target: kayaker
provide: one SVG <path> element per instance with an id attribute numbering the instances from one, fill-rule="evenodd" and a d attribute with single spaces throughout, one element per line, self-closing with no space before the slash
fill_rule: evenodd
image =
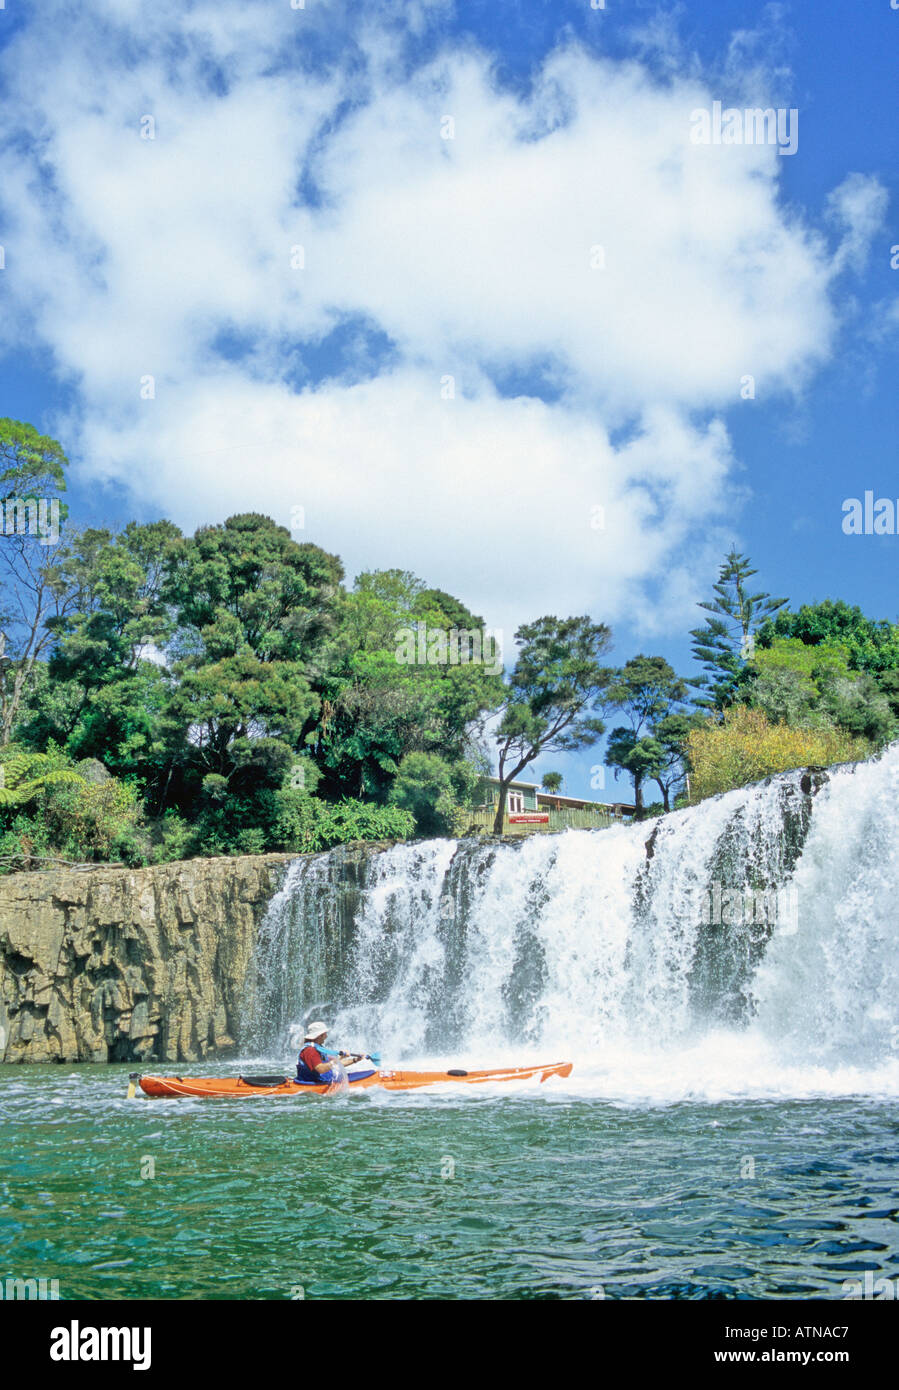
<path id="1" fill-rule="evenodd" d="M 338 1080 L 338 1076 L 333 1069 L 333 1057 L 325 1054 L 323 1047 L 328 1032 L 326 1024 L 320 1020 L 309 1024 L 304 1037 L 304 1046 L 299 1053 L 297 1067 L 297 1081 L 329 1083 Z M 361 1055 L 352 1055 L 341 1051 L 338 1055 L 338 1059 L 341 1063 L 350 1064 L 361 1059 Z"/>

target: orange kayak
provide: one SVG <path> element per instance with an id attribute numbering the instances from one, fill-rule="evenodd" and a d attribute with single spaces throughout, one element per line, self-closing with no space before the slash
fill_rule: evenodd
<path id="1" fill-rule="evenodd" d="M 486 1070 L 451 1069 L 447 1071 L 425 1072 L 379 1069 L 348 1076 L 342 1080 L 319 1085 L 298 1082 L 285 1075 L 243 1076 L 224 1078 L 200 1078 L 173 1076 L 133 1076 L 145 1094 L 154 1098 L 169 1097 L 251 1098 L 278 1096 L 291 1096 L 313 1093 L 327 1095 L 344 1091 L 376 1087 L 393 1091 L 409 1091 L 432 1085 L 450 1083 L 468 1084 L 491 1082 L 523 1081 L 535 1078 L 542 1082 L 553 1076 L 568 1077 L 573 1065 L 567 1062 L 522 1067 Z"/>

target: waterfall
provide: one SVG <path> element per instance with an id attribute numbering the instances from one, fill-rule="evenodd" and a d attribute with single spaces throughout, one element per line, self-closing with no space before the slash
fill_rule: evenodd
<path id="1" fill-rule="evenodd" d="M 450 1057 L 502 1062 L 539 1057 L 574 1057 L 578 1074 L 609 1094 L 710 1094 L 899 1088 L 899 952 L 896 945 L 899 857 L 896 829 L 898 746 L 876 761 L 835 769 L 828 774 L 789 773 L 643 824 L 524 838 L 520 842 L 432 840 L 373 850 L 345 848 L 294 862 L 260 932 L 244 1043 L 271 1056 L 293 1046 L 311 1009 L 324 1010 L 340 1043 L 378 1048 L 389 1059 Z"/>

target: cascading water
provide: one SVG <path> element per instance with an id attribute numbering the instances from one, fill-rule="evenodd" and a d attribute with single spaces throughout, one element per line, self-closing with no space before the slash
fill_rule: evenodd
<path id="1" fill-rule="evenodd" d="M 261 931 L 244 1043 L 258 1053 L 284 1054 L 311 1008 L 326 1004 L 333 1037 L 344 1045 L 377 1048 L 392 1061 L 438 1057 L 489 1063 L 570 1056 L 580 1085 L 611 1095 L 682 1096 L 899 1090 L 899 952 L 897 948 L 899 747 L 876 762 L 838 769 L 826 780 L 795 772 L 642 825 L 531 837 L 518 843 L 435 840 L 374 851 L 336 851 L 294 863 Z"/>

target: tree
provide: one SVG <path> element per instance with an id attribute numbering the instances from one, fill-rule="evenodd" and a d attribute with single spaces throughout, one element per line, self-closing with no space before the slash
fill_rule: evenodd
<path id="1" fill-rule="evenodd" d="M 641 819 L 644 811 L 643 784 L 648 777 L 656 781 L 662 793 L 664 809 L 669 811 L 671 793 L 683 776 L 684 742 L 692 720 L 680 708 L 687 697 L 686 684 L 663 658 L 640 655 L 628 661 L 618 673 L 608 693 L 609 704 L 625 713 L 629 723 L 612 729 L 606 752 L 606 765 L 614 768 L 616 777 L 622 770 L 632 777 L 636 818 Z"/>
<path id="2" fill-rule="evenodd" d="M 558 794 L 563 784 L 564 779 L 561 773 L 553 771 L 549 771 L 543 777 L 542 784 L 545 790 L 551 794 Z"/>
<path id="3" fill-rule="evenodd" d="M 611 632 L 605 624 L 595 624 L 586 616 L 561 619 L 548 615 L 518 629 L 515 640 L 520 644 L 518 658 L 508 679 L 499 725 L 495 735 L 498 748 L 499 795 L 493 833 L 502 833 L 508 787 L 540 754 L 575 751 L 594 744 L 606 726 L 594 712 L 613 679 L 613 670 L 600 664 L 600 658 L 611 645 Z"/>
<path id="4" fill-rule="evenodd" d="M 851 606 L 841 600 L 826 600 L 819 603 L 801 606 L 797 611 L 781 611 L 772 619 L 766 620 L 758 630 L 757 643 L 760 647 L 770 647 L 776 638 L 792 638 L 812 647 L 825 643 L 836 643 L 847 652 L 850 669 L 879 673 L 899 669 L 899 626 L 888 621 L 868 619 L 858 606 Z"/>
<path id="5" fill-rule="evenodd" d="M 705 674 L 688 682 L 702 694 L 695 702 L 702 707 L 723 709 L 734 700 L 745 662 L 752 652 L 756 630 L 787 603 L 788 599 L 773 599 L 766 592 L 748 593 L 747 583 L 756 573 L 748 557 L 740 554 L 732 547 L 719 571 L 718 581 L 713 587 L 715 598 L 698 605 L 711 614 L 703 627 L 692 630 L 694 657 L 703 664 Z"/>
<path id="6" fill-rule="evenodd" d="M 193 538 L 176 544 L 162 596 L 175 610 L 177 627 L 171 646 L 176 682 L 165 712 L 177 734 L 170 753 L 169 776 L 179 769 L 182 781 L 181 799 L 196 796 L 201 779 L 213 777 L 228 786 L 244 777 L 246 745 L 252 744 L 268 773 L 264 779 L 272 790 L 285 776 L 288 756 L 300 750 L 319 713 L 321 701 L 312 685 L 321 678 L 324 643 L 334 629 L 342 567 L 338 558 L 311 544 L 296 544 L 287 530 L 263 515 L 247 514 L 229 518 L 223 525 L 201 528 Z M 220 782 L 206 783 L 206 796 L 216 797 Z M 261 743 L 272 739 L 271 757 L 262 754 Z"/>
<path id="7" fill-rule="evenodd" d="M 687 792 L 688 742 L 690 732 L 702 722 L 703 716 L 699 711 L 686 712 L 682 711 L 672 713 L 659 720 L 654 729 L 654 736 L 662 753 L 651 775 L 661 791 L 664 811 L 669 811 L 679 795 Z"/>
<path id="8" fill-rule="evenodd" d="M 899 720 L 899 624 L 867 618 L 859 607 L 849 605 L 841 600 L 827 600 L 802 607 L 796 612 L 784 611 L 762 625 L 758 632 L 757 645 L 765 650 L 783 638 L 796 640 L 813 650 L 825 645 L 838 645 L 846 657 L 850 672 L 863 673 L 867 681 L 854 681 L 852 689 L 844 691 L 849 703 L 837 699 L 837 705 L 843 712 L 839 722 L 855 731 L 864 732 L 877 743 L 884 739 L 883 700 L 888 704 L 893 720 Z M 860 716 L 867 719 L 867 730 L 862 729 L 858 722 Z M 863 710 L 865 705 L 871 706 L 866 716 Z"/>
<path id="9" fill-rule="evenodd" d="M 471 763 L 450 764 L 437 754 L 414 752 L 404 755 L 389 795 L 388 804 L 406 809 L 413 813 L 419 834 L 432 836 L 458 833 L 463 827 L 465 808 L 469 806 L 482 771 Z"/>
<path id="10" fill-rule="evenodd" d="M 171 681 L 161 662 L 173 628 L 171 609 L 162 599 L 168 564 L 181 535 L 172 522 L 161 521 L 143 525 L 131 522 L 118 535 L 105 528 L 90 528 L 76 534 L 60 547 L 52 563 L 52 577 L 59 594 L 66 594 L 66 611 L 46 621 L 55 643 L 47 670 L 48 682 L 39 681 L 22 719 L 21 738 L 40 747 L 50 738 L 64 745 L 73 756 L 95 756 L 122 774 L 137 776 L 143 783 L 154 776 L 164 759 L 163 712 Z"/>
<path id="11" fill-rule="evenodd" d="M 502 700 L 502 681 L 494 669 L 498 663 L 484 660 L 487 641 L 483 619 L 471 613 L 460 601 L 439 590 L 429 589 L 408 571 L 390 570 L 362 573 L 351 593 L 342 596 L 337 629 L 325 652 L 326 673 L 317 687 L 322 699 L 322 712 L 310 744 L 325 775 L 325 791 L 331 795 L 370 796 L 386 800 L 402 760 L 411 753 L 431 753 L 451 765 L 478 760 L 476 740 L 484 715 Z M 472 635 L 463 653 L 460 633 Z M 480 647 L 481 660 L 453 658 L 478 656 L 470 647 Z"/>
<path id="12" fill-rule="evenodd" d="M 58 441 L 41 435 L 31 424 L 0 418 L 0 499 L 3 503 L 5 525 L 0 540 L 0 747 L 9 743 L 36 665 L 45 655 L 54 641 L 47 619 L 65 614 L 70 597 L 56 585 L 52 569 L 52 555 L 60 536 L 53 534 L 53 526 L 41 525 L 41 506 L 45 520 L 64 519 L 66 510 L 59 497 L 66 487 L 65 472 L 68 461 Z"/>
<path id="13" fill-rule="evenodd" d="M 644 809 L 642 789 L 645 780 L 654 776 L 661 768 L 663 750 L 660 743 L 650 735 L 638 736 L 629 728 L 618 726 L 611 731 L 606 748 L 606 765 L 614 767 L 616 779 L 620 771 L 626 772 L 632 780 L 635 806 L 635 820 L 643 819 Z"/>
<path id="14" fill-rule="evenodd" d="M 851 669 L 852 651 L 844 643 L 826 640 L 809 646 L 798 638 L 775 637 L 768 646 L 758 648 L 749 665 L 753 677 L 746 687 L 746 697 L 752 706 L 763 710 L 771 720 L 802 728 L 836 726 L 877 746 L 885 744 L 896 733 L 897 721 L 888 696 L 871 674 Z"/>

